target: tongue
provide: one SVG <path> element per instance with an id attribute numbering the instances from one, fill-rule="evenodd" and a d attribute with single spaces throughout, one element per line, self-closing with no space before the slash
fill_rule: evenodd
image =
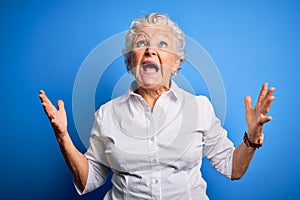
<path id="1" fill-rule="evenodd" d="M 156 69 L 151 67 L 146 67 L 148 68 L 144 68 L 144 71 L 151 73 L 155 73 L 156 71 Z"/>
<path id="2" fill-rule="evenodd" d="M 158 67 L 155 65 L 151 63 L 150 64 L 146 64 L 142 66 L 142 68 L 144 71 L 145 72 L 149 74 L 153 74 L 158 72 Z"/>

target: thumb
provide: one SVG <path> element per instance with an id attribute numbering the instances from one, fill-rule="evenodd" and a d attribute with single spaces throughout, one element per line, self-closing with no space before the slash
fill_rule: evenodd
<path id="1" fill-rule="evenodd" d="M 65 110 L 64 106 L 64 102 L 62 100 L 58 100 L 57 102 L 58 110 L 63 110 L 64 111 Z"/>

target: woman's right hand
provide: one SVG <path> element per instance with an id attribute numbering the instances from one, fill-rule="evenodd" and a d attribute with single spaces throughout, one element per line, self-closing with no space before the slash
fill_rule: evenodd
<path id="1" fill-rule="evenodd" d="M 87 181 L 88 173 L 88 161 L 86 157 L 75 147 L 67 131 L 67 118 L 65 109 L 64 104 L 62 100 L 57 100 L 57 105 L 58 109 L 54 106 L 48 98 L 43 90 L 40 90 L 39 97 L 43 106 L 45 112 L 49 119 L 55 133 L 61 151 L 67 164 L 73 175 L 75 179 L 75 181 L 82 190 L 84 190 Z"/>
<path id="2" fill-rule="evenodd" d="M 67 134 L 67 119 L 66 112 L 64 107 L 64 103 L 62 100 L 58 100 L 57 103 L 58 109 L 55 107 L 46 95 L 46 93 L 42 90 L 40 90 L 39 97 L 40 99 L 45 112 L 49 119 L 54 131 L 56 135 L 56 137 L 62 137 Z"/>

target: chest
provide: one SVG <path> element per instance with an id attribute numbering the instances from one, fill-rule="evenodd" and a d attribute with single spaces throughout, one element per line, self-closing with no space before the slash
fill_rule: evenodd
<path id="1" fill-rule="evenodd" d="M 202 160 L 203 136 L 203 132 L 199 127 L 197 113 L 198 111 L 194 108 L 189 109 L 175 108 L 171 110 L 157 109 L 149 115 L 144 112 L 138 112 L 141 116 L 137 117 L 136 114 L 131 115 L 129 109 L 125 112 L 126 109 L 115 110 L 112 114 L 105 126 L 101 132 L 104 133 L 105 155 L 112 169 L 117 171 L 134 172 L 139 174 L 144 173 L 149 173 L 154 170 L 167 168 L 175 170 L 187 170 L 200 165 Z"/>

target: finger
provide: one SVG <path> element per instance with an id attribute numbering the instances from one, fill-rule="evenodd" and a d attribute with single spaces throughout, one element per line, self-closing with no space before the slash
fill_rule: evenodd
<path id="1" fill-rule="evenodd" d="M 265 97 L 267 92 L 268 84 L 269 83 L 264 83 L 262 86 L 260 93 L 258 97 L 257 105 L 260 104 L 261 104 L 261 103 Z"/>
<path id="2" fill-rule="evenodd" d="M 44 91 L 42 90 L 40 90 L 39 97 L 42 103 L 45 102 L 49 102 L 50 101 L 47 97 Z"/>
<path id="3" fill-rule="evenodd" d="M 39 99 L 40 98 L 42 102 L 51 103 L 51 102 L 44 91 L 42 90 L 41 90 L 39 95 Z"/>
<path id="4" fill-rule="evenodd" d="M 275 90 L 275 88 L 274 87 L 270 87 L 272 88 L 268 89 L 267 93 L 261 105 L 260 104 L 261 111 L 263 114 L 267 114 L 265 113 L 269 112 L 269 110 L 273 101 L 274 101 L 275 97 L 274 98 L 273 94 Z"/>
<path id="5" fill-rule="evenodd" d="M 267 96 L 272 96 L 275 90 L 275 89 L 276 88 L 273 87 L 269 88 L 269 89 L 267 93 Z"/>
<path id="6" fill-rule="evenodd" d="M 45 102 L 43 102 L 42 105 L 45 112 L 48 117 L 48 118 L 53 119 L 55 116 L 55 110 L 51 107 L 53 106 L 51 106 Z"/>
<path id="7" fill-rule="evenodd" d="M 266 115 L 269 111 L 272 104 L 275 99 L 275 96 L 269 96 L 266 100 L 263 106 L 262 110 L 262 114 Z"/>
<path id="8" fill-rule="evenodd" d="M 39 98 L 41 99 L 45 97 L 46 95 L 45 91 L 44 90 L 40 90 L 39 93 Z"/>
<path id="9" fill-rule="evenodd" d="M 43 90 L 39 90 L 39 94 L 45 94 L 45 91 Z"/>
<path id="10" fill-rule="evenodd" d="M 65 103 L 61 100 L 58 100 L 57 102 L 58 110 L 61 111 L 59 110 L 64 111 L 65 111 L 64 104 Z"/>
<path id="11" fill-rule="evenodd" d="M 56 110 L 56 107 L 55 107 L 47 96 L 45 92 L 42 90 L 41 89 L 39 96 L 39 97 L 41 100 L 42 104 L 46 106 L 50 106 L 51 109 Z"/>
<path id="12" fill-rule="evenodd" d="M 260 124 L 263 125 L 263 124 L 268 122 L 272 120 L 272 117 L 271 116 L 267 116 L 261 115 L 260 120 Z"/>
<path id="13" fill-rule="evenodd" d="M 40 90 L 39 99 L 40 97 L 41 103 L 47 116 L 51 119 L 53 119 L 55 115 L 56 110 L 57 111 L 55 107 L 52 103 L 48 98 L 43 90 Z"/>
<path id="14" fill-rule="evenodd" d="M 275 90 L 275 89 L 276 88 L 272 87 L 268 89 L 267 94 L 266 93 L 264 100 L 263 98 L 262 103 L 266 103 L 264 102 L 268 101 L 268 99 L 271 95 L 272 97 Z"/>
<path id="15" fill-rule="evenodd" d="M 245 106 L 246 112 L 252 110 L 252 100 L 250 96 L 246 96 L 244 99 Z"/>

